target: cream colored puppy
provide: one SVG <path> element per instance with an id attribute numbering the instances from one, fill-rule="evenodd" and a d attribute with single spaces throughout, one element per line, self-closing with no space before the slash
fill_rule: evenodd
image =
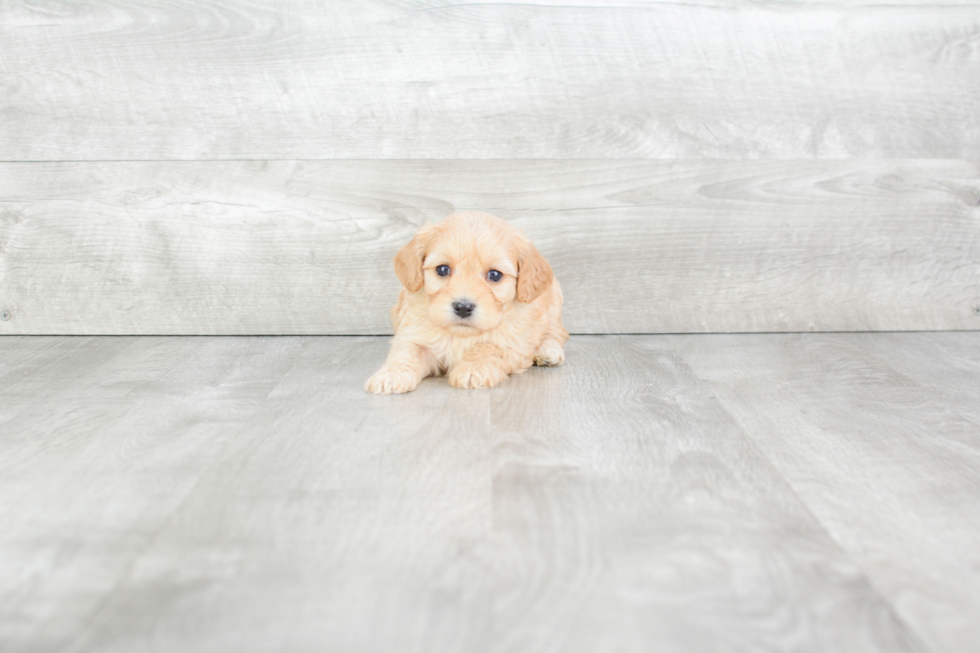
<path id="1" fill-rule="evenodd" d="M 561 320 L 562 292 L 550 266 L 523 233 L 497 217 L 477 211 L 456 212 L 437 224 L 423 226 L 415 237 L 399 251 L 394 260 L 395 273 L 404 287 L 391 313 L 395 334 L 385 365 L 366 382 L 365 390 L 379 394 L 412 392 L 424 377 L 447 373 L 450 385 L 462 388 L 494 387 L 511 374 L 523 372 L 533 364 L 550 367 L 564 363 L 563 346 L 568 337 Z"/>

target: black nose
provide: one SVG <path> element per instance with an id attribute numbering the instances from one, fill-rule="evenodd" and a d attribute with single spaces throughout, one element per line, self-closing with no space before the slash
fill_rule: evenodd
<path id="1" fill-rule="evenodd" d="M 474 304 L 464 300 L 462 301 L 453 302 L 452 306 L 456 315 L 462 318 L 466 318 L 470 316 L 475 308 Z"/>

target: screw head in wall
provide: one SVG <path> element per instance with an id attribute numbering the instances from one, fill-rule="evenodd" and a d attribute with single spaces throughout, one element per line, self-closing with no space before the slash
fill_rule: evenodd
<path id="1" fill-rule="evenodd" d="M 0 312 L 0 320 L 7 321 L 11 318 L 11 315 L 9 311 L 5 310 L 1 311 Z"/>

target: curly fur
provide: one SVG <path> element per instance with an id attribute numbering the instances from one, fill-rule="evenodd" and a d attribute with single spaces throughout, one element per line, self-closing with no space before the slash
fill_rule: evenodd
<path id="1" fill-rule="evenodd" d="M 561 320 L 562 292 L 549 264 L 522 232 L 491 214 L 468 211 L 453 214 L 438 224 L 425 226 L 398 253 L 394 260 L 395 273 L 404 287 L 391 313 L 395 334 L 385 365 L 366 382 L 365 390 L 379 394 L 404 393 L 415 389 L 423 377 L 446 374 L 451 385 L 463 388 L 492 387 L 535 364 L 542 366 L 561 365 L 564 361 L 563 346 L 568 337 Z M 472 315 L 462 318 L 454 312 L 453 303 L 466 301 L 475 305 Z M 436 267 L 448 264 L 452 274 L 438 276 Z M 501 281 L 493 282 L 487 275 L 491 269 L 502 273 Z"/>

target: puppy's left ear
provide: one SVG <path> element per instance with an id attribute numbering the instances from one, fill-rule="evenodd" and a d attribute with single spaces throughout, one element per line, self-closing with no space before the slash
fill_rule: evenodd
<path id="1" fill-rule="evenodd" d="M 521 254 L 518 261 L 517 298 L 521 303 L 529 303 L 533 301 L 550 286 L 554 279 L 554 275 L 551 267 L 544 257 L 539 253 L 532 243 L 527 241 L 521 249 Z"/>
<path id="2" fill-rule="evenodd" d="M 397 253 L 394 259 L 394 267 L 396 275 L 401 283 L 411 292 L 417 292 L 423 285 L 423 271 L 422 266 L 432 234 L 432 227 L 427 225 L 421 228 L 415 237 Z"/>

